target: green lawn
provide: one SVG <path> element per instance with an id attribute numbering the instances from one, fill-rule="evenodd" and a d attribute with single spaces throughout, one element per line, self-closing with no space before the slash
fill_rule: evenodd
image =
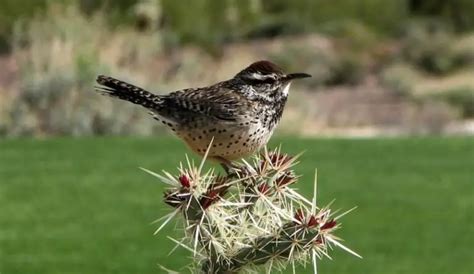
<path id="1" fill-rule="evenodd" d="M 173 138 L 158 138 L 151 139 L 121 138 L 108 138 L 0 141 L 0 273 L 162 273 L 157 264 L 179 270 L 189 262 L 189 252 L 180 249 L 171 255 L 166 256 L 174 244 L 164 236 L 175 233 L 171 225 L 159 236 L 152 235 L 157 225 L 150 222 L 168 212 L 162 201 L 162 185 L 153 177 L 139 170 L 139 166 L 158 171 L 162 169 L 173 171 L 177 163 L 184 159 L 185 147 Z M 362 140 L 299 139 L 289 138 L 274 140 L 273 145 L 282 142 L 284 150 L 293 153 L 305 151 L 297 170 L 303 177 L 298 187 L 309 197 L 315 166 L 319 174 L 319 196 L 322 204 L 335 198 L 334 208 L 348 209 L 357 205 L 358 209 L 342 219 L 343 227 L 337 234 L 346 239 L 346 244 L 365 258 L 359 259 L 341 251 L 333 252 L 333 260 L 323 260 L 319 265 L 319 272 L 324 274 L 345 273 L 460 273 L 473 274 L 474 268 L 474 139 L 442 138 Z M 297 273 L 312 273 L 310 267 Z"/>

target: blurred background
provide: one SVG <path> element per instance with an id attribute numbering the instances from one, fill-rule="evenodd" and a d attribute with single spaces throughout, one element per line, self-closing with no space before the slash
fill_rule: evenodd
<path id="1" fill-rule="evenodd" d="M 301 82 L 293 90 L 289 105 L 279 131 L 288 134 L 339 136 L 418 135 L 435 134 L 474 134 L 474 2 L 469 0 L 441 1 L 429 0 L 342 0 L 338 1 L 314 0 L 281 1 L 247 0 L 243 1 L 227 0 L 223 1 L 199 0 L 184 4 L 173 0 L 59 1 L 1 0 L 0 8 L 0 136 L 113 135 L 148 135 L 164 132 L 162 128 L 137 107 L 98 96 L 93 91 L 94 79 L 99 73 L 112 75 L 160 93 L 188 87 L 203 86 L 229 78 L 255 60 L 270 59 L 288 71 L 306 71 L 314 77 Z"/>
<path id="2" fill-rule="evenodd" d="M 182 248 L 168 255 L 174 245 L 165 235 L 179 237 L 172 224 L 160 236 L 152 236 L 158 225 L 149 223 L 168 212 L 162 201 L 163 186 L 136 167 L 141 166 L 158 172 L 163 169 L 173 172 L 188 150 L 142 109 L 134 105 L 101 96 L 92 89 L 97 74 L 111 75 L 158 93 L 165 93 L 182 88 L 204 86 L 230 78 L 252 62 L 262 59 L 271 60 L 290 72 L 308 72 L 314 77 L 294 84 L 280 127 L 270 146 L 283 145 L 283 150 L 292 154 L 306 151 L 295 171 L 303 176 L 298 188 L 307 197 L 312 191 L 314 168 L 318 168 L 321 205 L 337 198 L 334 207 L 346 210 L 358 205 L 357 210 L 342 218 L 343 228 L 336 234 L 347 240 L 345 244 L 363 256 L 361 260 L 339 251 L 332 253 L 334 260 L 322 260 L 319 273 L 465 273 L 474 274 L 474 77 L 474 0 L 205 0 L 0 0 L 0 273 L 165 273 L 158 265 L 186 273 L 190 254 Z M 311 269 L 299 268 L 297 273 L 312 273 Z"/>

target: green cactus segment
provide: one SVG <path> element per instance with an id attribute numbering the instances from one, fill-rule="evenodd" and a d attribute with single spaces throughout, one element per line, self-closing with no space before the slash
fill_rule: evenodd
<path id="1" fill-rule="evenodd" d="M 187 207 L 183 207 L 183 214 L 186 221 L 187 228 L 187 232 L 190 236 L 191 239 L 195 239 L 199 246 L 199 251 L 203 252 L 211 260 L 217 261 L 219 257 L 219 253 L 214 241 L 213 238 L 219 237 L 219 232 L 215 225 L 212 224 L 206 216 L 201 204 L 200 199 L 192 196 Z"/>
<path id="2" fill-rule="evenodd" d="M 204 213 L 204 211 L 201 206 L 199 200 L 195 197 L 191 196 L 189 200 L 185 202 L 185 204 L 182 208 L 184 217 L 186 221 L 188 226 L 193 225 L 198 223 L 202 220 Z"/>
<path id="3" fill-rule="evenodd" d="M 218 261 L 206 260 L 202 265 L 202 272 L 215 274 L 236 273 L 245 266 L 255 265 L 254 266 L 266 264 L 270 260 L 274 259 L 289 260 L 306 251 L 309 251 L 320 243 L 322 237 L 317 228 L 304 228 L 301 224 L 287 223 L 276 235 L 266 236 L 262 236 L 249 243 L 250 247 L 243 248 L 233 257 L 228 260 L 216 260 Z"/>
<path id="4" fill-rule="evenodd" d="M 176 213 L 180 212 L 184 222 L 184 239 L 180 241 L 188 250 L 192 250 L 197 266 L 192 273 L 221 274 L 236 274 L 261 266 L 268 267 L 271 273 L 279 272 L 289 263 L 306 263 L 310 257 L 316 265 L 316 258 L 327 254 L 329 243 L 354 253 L 338 242 L 332 232 L 339 227 L 335 220 L 346 213 L 334 217 L 328 207 L 318 208 L 316 204 L 316 182 L 314 189 L 314 198 L 310 201 L 290 187 L 299 180 L 292 170 L 297 158 L 283 154 L 278 150 L 257 156 L 253 163 L 243 162 L 241 167 L 236 169 L 237 175 L 219 176 L 212 170 L 206 173 L 201 173 L 202 163 L 199 168 L 188 162 L 188 168 L 180 167 L 180 176 L 173 176 L 168 173 L 159 177 L 172 187 L 164 193 L 164 202 L 174 208 Z"/>

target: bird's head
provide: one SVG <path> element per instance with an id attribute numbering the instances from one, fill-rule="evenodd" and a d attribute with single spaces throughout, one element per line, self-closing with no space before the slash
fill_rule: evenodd
<path id="1" fill-rule="evenodd" d="M 239 80 L 252 87 L 254 91 L 266 97 L 282 97 L 286 98 L 288 94 L 289 88 L 292 80 L 303 78 L 311 77 L 311 75 L 304 73 L 292 73 L 288 74 L 284 73 L 280 67 L 269 61 L 264 60 L 253 63 L 243 70 L 238 73 L 234 78 Z"/>

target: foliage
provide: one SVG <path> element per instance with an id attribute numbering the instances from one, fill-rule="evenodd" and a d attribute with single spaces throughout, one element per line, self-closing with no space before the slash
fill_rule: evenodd
<path id="1" fill-rule="evenodd" d="M 381 74 L 381 79 L 384 85 L 387 85 L 391 91 L 400 96 L 413 97 L 414 85 L 420 80 L 421 76 L 419 72 L 414 68 L 408 64 L 400 62 L 400 63 L 393 64 L 384 69 Z"/>
<path id="2" fill-rule="evenodd" d="M 46 135 L 50 134 L 65 135 L 122 134 L 141 132 L 143 134 L 150 134 L 153 129 L 151 119 L 139 114 L 139 110 L 130 106 L 122 107 L 92 92 L 96 74 L 112 71 L 120 71 L 121 63 L 125 62 L 130 66 L 138 62 L 143 63 L 146 58 L 160 50 L 160 43 L 156 36 L 150 37 L 134 32 L 122 32 L 118 37 L 108 30 L 102 17 L 98 16 L 89 18 L 81 14 L 76 6 L 65 8 L 58 6 L 51 6 L 46 17 L 40 18 L 34 22 L 16 25 L 15 34 L 14 54 L 19 66 L 20 74 L 20 83 L 19 92 L 11 104 L 8 135 Z"/>
<path id="3" fill-rule="evenodd" d="M 283 49 L 272 54 L 271 59 L 291 71 L 301 70 L 311 72 L 312 77 L 304 82 L 309 82 L 312 87 L 330 86 L 337 85 L 352 85 L 359 84 L 369 72 L 371 66 L 375 60 L 375 50 L 377 46 L 376 34 L 371 30 L 363 25 L 353 21 L 348 21 L 341 22 L 336 26 L 326 29 L 325 32 L 334 37 L 331 41 L 325 36 L 303 39 L 294 38 L 283 45 Z"/>
<path id="4" fill-rule="evenodd" d="M 413 63 L 426 72 L 438 74 L 445 74 L 452 71 L 455 67 L 455 57 L 451 47 L 452 45 L 453 35 L 450 31 L 445 29 L 445 26 L 434 21 L 428 21 L 426 22 L 418 22 L 409 24 L 406 28 L 406 30 L 403 35 L 403 46 L 402 53 L 406 60 Z"/>
<path id="5" fill-rule="evenodd" d="M 431 95 L 429 96 L 435 99 L 444 101 L 459 108 L 463 117 L 470 118 L 474 117 L 474 89 L 471 87 L 454 87 L 450 90 L 446 90 Z"/>
<path id="6" fill-rule="evenodd" d="M 458 37 L 452 41 L 452 51 L 455 57 L 455 62 L 460 66 L 474 67 L 474 33 L 468 33 Z"/>
<path id="7" fill-rule="evenodd" d="M 415 16 L 421 16 L 441 21 L 457 30 L 472 30 L 474 26 L 473 18 L 474 6 L 470 0 L 439 1 L 395 0 L 342 0 L 335 3 L 324 0 L 306 1 L 308 0 L 282 1 L 245 0 L 241 1 L 229 0 L 222 1 L 206 0 L 197 0 L 184 4 L 180 1 L 166 0 L 157 1 L 149 0 L 118 0 L 114 1 L 102 0 L 95 1 L 89 0 L 72 1 L 68 0 L 39 0 L 34 2 L 23 0 L 5 0 L 0 3 L 0 36 L 4 37 L 4 42 L 10 36 L 12 28 L 18 18 L 22 18 L 28 21 L 38 13 L 44 13 L 49 4 L 62 5 L 78 4 L 83 12 L 90 15 L 98 11 L 106 11 L 106 20 L 111 26 L 130 25 L 139 26 L 142 19 L 133 12 L 137 6 L 144 2 L 157 6 L 163 16 L 157 22 L 167 34 L 168 39 L 177 43 L 196 43 L 209 49 L 216 48 L 216 44 L 220 44 L 230 40 L 261 36 L 269 37 L 284 34 L 321 30 L 347 20 L 369 26 L 384 35 L 396 33 L 402 23 Z"/>
<path id="8" fill-rule="evenodd" d="M 384 84 L 389 87 L 392 92 L 400 96 L 406 97 L 421 103 L 429 103 L 435 101 L 442 102 L 457 110 L 457 116 L 464 118 L 474 117 L 474 83 L 472 80 L 473 69 L 461 71 L 455 74 L 451 74 L 441 77 L 434 77 L 418 72 L 414 67 L 404 63 L 398 63 L 387 67 L 382 73 L 382 80 Z"/>
<path id="9" fill-rule="evenodd" d="M 465 69 L 474 66 L 474 41 L 471 33 L 459 34 L 443 22 L 430 19 L 403 20 L 398 23 L 405 28 L 398 32 L 398 40 L 393 40 L 375 26 L 355 16 L 368 8 L 382 10 L 378 1 L 369 1 L 358 4 L 342 0 L 338 5 L 318 3 L 318 10 L 306 10 L 303 2 L 227 1 L 194 0 L 188 8 L 173 1 L 143 0 L 137 3 L 127 0 L 120 3 L 49 1 L 23 20 L 16 20 L 11 30 L 11 56 L 0 56 L 0 64 L 7 63 L 7 73 L 0 76 L 1 89 L 8 94 L 0 111 L 0 135 L 19 136 L 60 135 L 131 134 L 150 135 L 158 129 L 140 108 L 98 96 L 92 92 L 96 74 L 110 74 L 148 89 L 166 92 L 193 86 L 204 86 L 230 77 L 251 62 L 260 59 L 269 59 L 280 65 L 286 71 L 306 71 L 314 76 L 306 81 L 295 85 L 295 90 L 313 91 L 336 90 L 367 90 L 367 95 L 381 86 L 399 96 L 397 100 L 404 100 L 411 110 L 404 110 L 412 120 L 423 122 L 426 118 L 419 118 L 425 110 L 434 111 L 432 102 L 439 101 L 441 121 L 448 123 L 460 116 L 448 108 L 456 108 L 466 117 L 470 117 L 469 95 L 455 95 L 456 99 L 446 96 L 417 96 L 419 90 L 440 90 L 432 87 L 423 88 L 424 82 L 437 82 L 430 78 L 454 77 Z M 353 126 L 370 125 L 373 120 L 358 107 L 358 116 L 344 114 L 357 106 L 349 99 L 341 104 L 338 92 L 332 92 L 322 101 L 306 100 L 299 105 L 292 103 L 295 93 L 290 98 L 291 113 L 314 120 L 309 127 Z M 326 19 L 321 11 L 337 14 L 336 6 L 345 6 L 351 11 L 345 19 L 335 16 L 333 20 Z M 123 15 L 125 19 L 120 26 L 111 22 L 114 13 Z M 449 93 L 454 89 L 466 90 L 461 84 L 449 85 L 440 89 Z M 379 120 L 392 122 L 406 119 L 396 114 L 395 118 L 383 118 Z M 385 92 L 387 105 L 393 103 L 390 92 Z M 314 116 L 301 109 L 304 103 Z M 322 21 L 314 19 L 312 13 L 318 13 Z M 392 6 L 402 2 L 389 2 L 382 5 Z M 206 14 L 199 20 L 195 20 L 200 13 Z M 135 23 L 126 22 L 129 15 Z M 321 114 L 321 108 L 331 111 Z M 195 12 L 191 17 L 188 13 L 191 9 Z M 315 30 L 320 33 L 304 34 Z M 330 120 L 344 122 L 333 124 Z M 184 45 L 197 43 L 201 46 Z"/>
<path id="10" fill-rule="evenodd" d="M 472 30 L 474 26 L 474 21 L 473 17 L 474 11 L 474 2 L 470 0 L 453 0 L 449 1 L 437 0 L 410 0 L 408 6 L 412 14 L 416 16 L 428 17 L 432 17 L 449 24 L 458 31 Z"/>

